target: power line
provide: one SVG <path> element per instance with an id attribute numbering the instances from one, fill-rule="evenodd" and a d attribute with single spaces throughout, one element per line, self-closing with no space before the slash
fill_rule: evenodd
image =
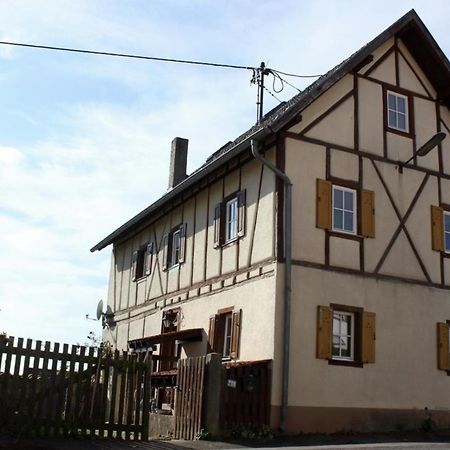
<path id="1" fill-rule="evenodd" d="M 71 48 L 51 46 L 39 45 L 14 42 L 4 41 L 0 41 L 0 45 L 6 45 L 30 48 L 78 53 L 87 54 L 107 56 L 120 57 L 155 61 L 187 64 L 229 68 L 238 69 L 253 70 L 257 69 L 255 67 L 226 64 L 207 62 L 191 60 L 187 60 L 168 58 L 148 56 L 132 54 L 108 52 Z"/>
<path id="2" fill-rule="evenodd" d="M 146 60 L 186 64 L 228 68 L 237 69 L 250 70 L 254 71 L 259 69 L 257 67 L 228 64 L 217 63 L 201 61 L 169 58 L 149 56 L 133 54 L 110 52 L 91 50 L 63 47 L 23 43 L 7 41 L 0 41 L 0 45 L 6 45 L 20 47 L 66 52 L 96 55 L 128 58 Z M 287 73 L 279 70 L 271 69 L 274 72 L 287 76 L 303 78 L 314 78 L 322 76 L 320 75 L 302 75 Z"/>

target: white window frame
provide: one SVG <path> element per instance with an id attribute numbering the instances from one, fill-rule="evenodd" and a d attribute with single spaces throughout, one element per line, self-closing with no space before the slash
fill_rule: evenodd
<path id="1" fill-rule="evenodd" d="M 332 340 L 334 340 L 334 336 L 338 336 L 340 344 L 342 342 L 341 337 L 350 338 L 350 356 L 341 356 L 341 346 L 339 346 L 339 355 L 333 355 L 334 347 L 332 342 L 332 359 L 336 360 L 349 361 L 354 361 L 355 337 L 355 313 L 346 311 L 337 310 L 333 310 L 332 336 Z M 334 325 L 335 321 L 335 316 L 343 316 L 350 317 L 350 334 L 341 334 L 340 328 L 336 334 Z M 341 321 L 339 318 L 339 324 Z"/>
<path id="2" fill-rule="evenodd" d="M 406 133 L 409 133 L 409 100 L 408 96 L 392 91 L 386 90 L 386 115 L 387 115 L 386 119 L 388 128 L 392 129 Z M 405 115 L 405 127 L 404 129 L 396 125 L 390 123 L 389 118 L 389 113 L 390 111 L 394 112 L 396 116 L 396 121 L 398 125 L 398 115 Z M 405 100 L 405 113 L 398 111 L 397 103 L 398 105 L 397 99 L 401 98 Z M 394 96 L 396 100 L 396 109 L 391 109 L 389 105 L 389 97 L 390 95 Z"/>
<path id="3" fill-rule="evenodd" d="M 443 216 L 443 229 L 444 237 L 443 235 L 444 243 L 444 252 L 446 253 L 450 253 L 450 247 L 447 247 L 446 244 L 446 237 L 449 236 L 450 236 L 450 227 L 448 230 L 446 227 L 446 217 L 450 217 L 450 212 L 444 211 Z"/>
<path id="4" fill-rule="evenodd" d="M 224 327 L 223 346 L 223 350 L 222 354 L 223 358 L 230 358 L 231 352 L 232 327 L 232 313 L 226 313 L 224 319 Z"/>
<path id="5" fill-rule="evenodd" d="M 181 246 L 181 236 L 180 229 L 178 229 L 172 233 L 171 240 L 171 253 L 170 266 L 169 268 L 175 267 L 179 265 L 179 254 Z M 178 245 L 177 247 L 174 245 L 176 236 L 178 236 Z"/>
<path id="6" fill-rule="evenodd" d="M 332 194 L 332 230 L 344 233 L 351 234 L 357 234 L 357 190 L 337 185 L 333 185 Z M 349 212 L 351 211 L 344 208 L 344 201 L 342 207 L 343 208 L 335 208 L 334 201 L 334 194 L 336 190 L 344 192 L 349 192 L 353 194 L 353 209 L 352 214 L 353 212 L 352 230 L 344 230 L 344 212 Z M 339 228 L 335 227 L 335 209 L 340 209 L 343 213 L 343 227 Z"/>
<path id="7" fill-rule="evenodd" d="M 232 241 L 236 240 L 238 237 L 238 221 L 239 215 L 238 200 L 237 196 L 236 196 L 226 202 L 225 207 L 225 244 Z M 234 212 L 234 217 L 229 217 L 231 216 L 230 212 L 232 209 Z"/>

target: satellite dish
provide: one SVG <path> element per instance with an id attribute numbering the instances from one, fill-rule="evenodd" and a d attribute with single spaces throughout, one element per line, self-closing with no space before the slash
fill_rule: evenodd
<path id="1" fill-rule="evenodd" d="M 103 300 L 101 300 L 98 302 L 96 314 L 97 320 L 100 320 L 103 314 Z"/>

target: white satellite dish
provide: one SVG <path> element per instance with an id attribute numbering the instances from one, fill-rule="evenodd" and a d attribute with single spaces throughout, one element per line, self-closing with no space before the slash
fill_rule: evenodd
<path id="1" fill-rule="evenodd" d="M 103 314 L 103 301 L 102 299 L 98 302 L 96 314 L 97 320 L 100 320 Z"/>
<path id="2" fill-rule="evenodd" d="M 107 306 L 106 311 L 103 311 L 104 306 L 103 301 L 102 299 L 98 302 L 96 314 L 97 320 L 101 320 L 102 322 L 102 327 L 110 329 L 110 328 L 115 326 L 114 315 L 114 314 L 110 306 Z"/>

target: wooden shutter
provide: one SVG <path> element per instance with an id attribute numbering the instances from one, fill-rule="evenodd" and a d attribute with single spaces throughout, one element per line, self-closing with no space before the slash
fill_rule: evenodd
<path id="1" fill-rule="evenodd" d="M 218 203 L 215 207 L 214 212 L 214 248 L 218 248 L 221 244 L 222 243 L 221 236 L 221 230 L 222 226 L 221 225 L 221 219 L 222 205 Z"/>
<path id="2" fill-rule="evenodd" d="M 443 218 L 443 209 L 437 206 L 431 205 L 431 219 L 432 241 L 432 249 L 438 251 L 444 251 L 444 241 Z"/>
<path id="3" fill-rule="evenodd" d="M 239 355 L 239 346 L 240 340 L 241 322 L 242 310 L 232 312 L 232 330 L 231 339 L 230 354 L 230 358 L 237 359 Z"/>
<path id="4" fill-rule="evenodd" d="M 361 234 L 362 236 L 370 238 L 375 238 L 375 216 L 374 195 L 373 191 L 362 189 L 360 195 L 360 212 Z"/>
<path id="5" fill-rule="evenodd" d="M 325 180 L 317 179 L 316 186 L 316 227 L 324 229 L 331 229 L 332 223 L 332 183 Z"/>
<path id="6" fill-rule="evenodd" d="M 137 270 L 138 253 L 140 253 L 137 250 L 133 252 L 132 257 L 132 263 L 131 267 L 132 273 L 132 280 L 134 281 L 136 280 Z"/>
<path id="7" fill-rule="evenodd" d="M 168 248 L 169 238 L 169 234 L 165 234 L 163 237 L 163 256 L 162 271 L 167 270 L 168 266 Z"/>
<path id="8" fill-rule="evenodd" d="M 437 323 L 437 335 L 438 365 L 438 369 L 443 370 L 450 370 L 449 363 L 449 325 L 446 323 Z"/>
<path id="9" fill-rule="evenodd" d="M 237 234 L 240 238 L 241 237 L 245 235 L 246 210 L 246 190 L 244 190 L 237 193 L 238 211 L 238 219 Z"/>
<path id="10" fill-rule="evenodd" d="M 180 246 L 178 262 L 180 263 L 184 263 L 185 259 L 186 247 L 186 234 L 187 224 L 185 223 L 180 226 Z"/>
<path id="11" fill-rule="evenodd" d="M 332 321 L 333 315 L 332 308 L 325 306 L 318 306 L 317 334 L 317 358 L 326 359 L 331 358 L 332 354 L 331 350 L 332 334 Z"/>
<path id="12" fill-rule="evenodd" d="M 362 363 L 375 363 L 375 350 L 376 330 L 375 332 L 376 320 L 375 313 L 369 312 L 363 312 L 362 321 Z"/>
<path id="13" fill-rule="evenodd" d="M 145 266 L 145 274 L 150 276 L 152 268 L 153 252 L 153 242 L 147 245 L 146 253 Z"/>
<path id="14" fill-rule="evenodd" d="M 209 328 L 208 339 L 209 351 L 213 352 L 214 350 L 215 326 L 217 318 L 217 315 L 210 317 L 209 322 Z"/>

